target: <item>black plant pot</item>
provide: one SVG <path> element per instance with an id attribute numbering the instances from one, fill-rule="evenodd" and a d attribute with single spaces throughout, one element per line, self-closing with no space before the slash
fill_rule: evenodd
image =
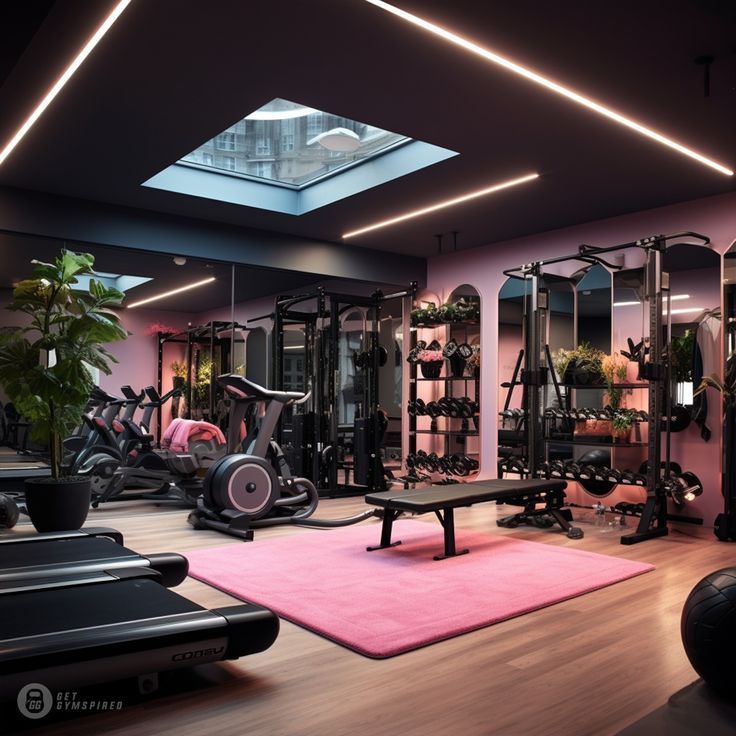
<path id="1" fill-rule="evenodd" d="M 432 361 L 430 362 L 421 362 L 420 366 L 423 377 L 430 379 L 436 379 L 440 378 L 441 373 L 444 361 Z"/>
<path id="2" fill-rule="evenodd" d="M 466 364 L 466 360 L 456 352 L 450 356 L 449 361 L 453 377 L 463 377 L 465 369 Z"/>
<path id="3" fill-rule="evenodd" d="M 26 506 L 32 522 L 37 531 L 46 532 L 76 530 L 83 526 L 87 517 L 91 500 L 91 480 L 87 477 L 71 477 L 60 479 L 42 478 L 26 479 L 25 484 Z"/>

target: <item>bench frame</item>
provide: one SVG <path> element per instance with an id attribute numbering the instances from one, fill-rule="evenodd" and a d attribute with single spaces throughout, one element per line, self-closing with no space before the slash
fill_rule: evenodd
<path id="1" fill-rule="evenodd" d="M 515 514 L 498 519 L 496 524 L 501 527 L 513 528 L 521 524 L 530 524 L 539 528 L 548 528 L 557 523 L 570 539 L 583 538 L 583 531 L 571 524 L 572 514 L 569 509 L 564 509 L 565 492 L 561 489 L 538 489 L 523 491 L 512 497 L 489 498 L 487 492 L 478 495 L 485 496 L 477 501 L 468 502 L 468 499 L 438 503 L 438 508 L 429 508 L 425 510 L 400 508 L 391 503 L 395 500 L 399 505 L 406 494 L 399 492 L 394 498 L 388 499 L 383 507 L 383 516 L 380 545 L 366 547 L 367 552 L 401 545 L 401 540 L 392 541 L 393 522 L 405 513 L 417 515 L 433 511 L 443 527 L 444 535 L 444 553 L 433 557 L 437 561 L 470 553 L 468 549 L 457 550 L 455 536 L 454 509 L 494 501 L 499 505 L 504 504 L 523 506 L 524 510 Z M 538 509 L 537 504 L 545 504 Z M 367 498 L 367 503 L 373 503 Z"/>

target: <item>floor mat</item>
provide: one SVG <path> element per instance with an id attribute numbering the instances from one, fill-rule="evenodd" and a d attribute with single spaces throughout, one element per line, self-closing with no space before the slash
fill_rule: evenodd
<path id="1" fill-rule="evenodd" d="M 444 547 L 441 526 L 401 519 L 394 524 L 394 539 L 404 541 L 400 546 L 367 553 L 365 546 L 379 543 L 380 523 L 327 530 L 304 530 L 298 535 L 187 552 L 190 575 L 238 598 L 266 606 L 284 618 L 373 658 L 385 658 L 496 623 L 655 569 L 651 565 L 565 547 L 457 529 L 457 548 L 470 548 L 470 554 L 439 561 L 431 559 Z"/>

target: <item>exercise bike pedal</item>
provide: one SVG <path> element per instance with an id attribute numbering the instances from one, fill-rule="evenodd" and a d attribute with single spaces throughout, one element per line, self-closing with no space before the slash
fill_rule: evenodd
<path id="1" fill-rule="evenodd" d="M 584 537 L 584 531 L 580 528 L 571 526 L 567 531 L 567 537 L 571 539 L 580 539 Z"/>

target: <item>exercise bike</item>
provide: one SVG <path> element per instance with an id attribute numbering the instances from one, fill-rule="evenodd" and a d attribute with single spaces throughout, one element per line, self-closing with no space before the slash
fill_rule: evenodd
<path id="1" fill-rule="evenodd" d="M 213 529 L 249 541 L 253 539 L 253 529 L 288 524 L 327 528 L 350 525 L 378 515 L 375 509 L 341 519 L 312 519 L 319 502 L 318 490 L 309 479 L 292 476 L 281 448 L 272 438 L 284 407 L 304 402 L 310 394 L 268 390 L 236 374 L 225 374 L 217 378 L 218 385 L 223 388 L 230 399 L 228 434 L 228 454 L 213 464 L 206 473 L 201 496 L 197 502 L 197 508 L 188 515 L 188 522 L 196 529 Z M 241 441 L 239 430 L 246 416 L 250 414 L 250 430 L 244 444 L 246 453 L 237 453 Z M 256 421 L 258 410 L 265 405 L 265 412 L 260 422 Z"/>

